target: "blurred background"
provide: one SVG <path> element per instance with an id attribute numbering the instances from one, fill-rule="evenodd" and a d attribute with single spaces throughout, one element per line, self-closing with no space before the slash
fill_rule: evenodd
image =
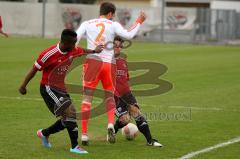
<path id="1" fill-rule="evenodd" d="M 3 23 L 3 31 L 10 34 L 10 38 L 5 38 L 0 34 L 0 95 L 0 159 L 77 159 L 81 158 L 100 159 L 107 159 L 111 158 L 118 159 L 179 159 L 197 152 L 206 153 L 193 157 L 204 159 L 240 159 L 240 104 L 239 100 L 240 84 L 240 1 L 214 0 L 111 0 L 117 7 L 115 20 L 120 22 L 125 28 L 129 28 L 134 22 L 138 15 L 140 10 L 144 10 L 148 16 L 132 46 L 122 51 L 127 54 L 133 92 L 149 92 L 151 96 L 136 96 L 142 111 L 148 119 L 153 136 L 165 146 L 162 150 L 147 147 L 144 136 L 140 135 L 133 141 L 126 141 L 119 132 L 117 139 L 117 144 L 105 144 L 106 126 L 106 115 L 101 115 L 91 119 L 89 123 L 89 134 L 91 138 L 91 146 L 85 147 L 90 153 L 86 156 L 73 155 L 69 153 L 69 144 L 66 131 L 50 138 L 54 146 L 52 150 L 44 149 L 36 136 L 36 130 L 55 121 L 55 117 L 50 115 L 39 93 L 39 82 L 41 78 L 40 72 L 31 82 L 28 87 L 28 92 L 27 96 L 21 96 L 17 91 L 26 73 L 32 66 L 35 60 L 43 49 L 58 42 L 62 29 L 67 28 L 77 29 L 83 21 L 99 17 L 99 5 L 104 1 L 96 0 L 15 0 L 7 1 L 0 0 L 0 13 Z M 82 85 L 82 66 L 78 66 L 67 76 L 66 83 L 71 84 Z M 83 94 L 77 86 L 76 92 L 70 94 L 76 107 L 79 112 Z M 152 95 L 154 88 L 165 89 L 163 81 L 173 83 L 173 89 L 163 94 Z M 92 108 L 99 106 L 103 99 L 94 97 Z M 86 40 L 81 40 L 80 46 L 86 46 Z M 166 70 L 158 65 L 167 67 L 166 73 L 161 71 Z M 212 147 L 210 152 L 206 152 L 207 147 Z M 150 71 L 154 73 L 154 78 L 149 75 Z M 83 55 L 75 64 L 84 59 Z M 235 144 L 229 145 L 223 143 L 232 143 L 236 140 Z M 222 142 L 225 147 L 217 147 Z M 142 80 L 137 83 L 135 78 Z M 227 44 L 234 44 L 234 46 L 226 45 Z"/>
<path id="2" fill-rule="evenodd" d="M 236 44 L 240 43 L 240 1 L 235 0 L 130 0 L 104 0 L 106 1 L 112 2 L 116 5 L 117 9 L 115 20 L 119 21 L 126 28 L 130 27 L 134 22 L 137 17 L 140 10 L 144 10 L 147 14 L 147 20 L 144 24 L 136 39 L 146 41 L 188 43 L 219 43 Z M 42 37 L 55 38 L 59 36 L 63 28 L 70 28 L 77 29 L 82 22 L 89 19 L 98 17 L 99 13 L 99 4 L 103 1 L 99 0 L 0 0 L 0 14 L 3 20 L 3 29 L 11 35 Z"/>

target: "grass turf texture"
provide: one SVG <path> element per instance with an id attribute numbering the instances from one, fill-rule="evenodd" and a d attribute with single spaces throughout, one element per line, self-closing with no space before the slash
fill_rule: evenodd
<path id="1" fill-rule="evenodd" d="M 119 132 L 116 144 L 108 144 L 105 140 L 107 121 L 106 115 L 102 115 L 89 121 L 90 146 L 84 148 L 90 153 L 86 155 L 77 155 L 69 152 L 70 144 L 67 131 L 51 136 L 50 140 L 53 146 L 51 150 L 43 148 L 40 141 L 36 136 L 36 130 L 48 126 L 56 120 L 50 113 L 45 105 L 42 101 L 18 99 L 9 99 L 9 97 L 15 97 L 40 98 L 39 90 L 40 72 L 31 82 L 28 87 L 28 94 L 25 96 L 20 96 L 17 90 L 26 73 L 30 68 L 37 57 L 40 51 L 55 43 L 59 40 L 53 39 L 23 38 L 0 38 L 0 86 L 1 90 L 0 95 L 0 122 L 0 158 L 9 158 L 13 159 L 52 158 L 64 159 L 69 158 L 113 158 L 117 159 L 144 158 L 161 158 L 165 159 L 172 158 L 177 158 L 186 154 L 192 151 L 196 151 L 225 141 L 240 136 L 240 110 L 239 106 L 240 78 L 240 47 L 216 46 L 179 45 L 167 44 L 134 42 L 132 47 L 125 51 L 128 55 L 128 61 L 150 61 L 162 63 L 168 67 L 168 72 L 159 78 L 172 82 L 175 87 L 167 93 L 156 96 L 148 97 L 137 97 L 139 104 L 140 102 L 142 112 L 148 113 L 155 112 L 156 115 L 162 113 L 169 114 L 180 113 L 191 114 L 187 120 L 169 120 L 161 116 L 149 122 L 153 136 L 159 140 L 165 147 L 159 148 L 147 147 L 143 136 L 139 135 L 134 141 L 126 141 Z M 213 159 L 222 158 L 239 158 L 240 143 L 236 143 L 198 156 L 195 158 L 209 158 Z M 81 68 L 79 67 L 68 76 L 68 81 L 74 83 L 81 83 Z M 79 109 L 81 101 L 81 95 L 74 94 L 73 96 L 75 106 Z M 137 89 L 146 88 L 146 86 L 138 86 Z M 134 76 L 134 71 L 130 73 Z"/>

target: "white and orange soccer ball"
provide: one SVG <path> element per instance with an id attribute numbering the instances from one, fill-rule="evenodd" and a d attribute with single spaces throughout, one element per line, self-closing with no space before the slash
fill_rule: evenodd
<path id="1" fill-rule="evenodd" d="M 128 123 L 127 125 L 122 128 L 122 135 L 128 140 L 132 140 L 136 137 L 138 133 L 138 129 L 136 125 L 132 123 Z"/>

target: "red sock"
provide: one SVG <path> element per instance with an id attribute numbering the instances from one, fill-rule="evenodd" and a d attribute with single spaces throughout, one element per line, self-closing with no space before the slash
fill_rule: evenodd
<path id="1" fill-rule="evenodd" d="M 87 134 L 88 130 L 88 120 L 90 115 L 90 111 L 91 103 L 83 101 L 81 107 L 81 113 L 83 114 L 81 114 L 82 130 L 82 134 Z"/>
<path id="2" fill-rule="evenodd" d="M 116 106 L 115 105 L 115 101 L 113 97 L 110 97 L 106 99 L 106 109 L 108 117 L 108 124 L 113 124 L 114 126 L 115 118 L 115 110 Z"/>

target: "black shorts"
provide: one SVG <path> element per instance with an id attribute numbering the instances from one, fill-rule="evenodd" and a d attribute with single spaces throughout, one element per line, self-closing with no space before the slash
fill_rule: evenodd
<path id="1" fill-rule="evenodd" d="M 133 105 L 137 107 L 138 109 L 139 107 L 137 103 L 135 96 L 130 92 L 127 93 L 120 97 L 116 97 L 115 95 L 116 109 L 115 114 L 118 118 L 127 113 L 128 113 L 128 107 L 129 105 Z"/>
<path id="2" fill-rule="evenodd" d="M 40 87 L 40 91 L 41 95 L 45 102 L 48 107 L 49 110 L 57 117 L 62 115 L 65 109 L 69 107 L 72 103 L 72 102 L 68 93 L 65 92 L 55 88 L 53 88 L 47 85 L 41 85 Z"/>

